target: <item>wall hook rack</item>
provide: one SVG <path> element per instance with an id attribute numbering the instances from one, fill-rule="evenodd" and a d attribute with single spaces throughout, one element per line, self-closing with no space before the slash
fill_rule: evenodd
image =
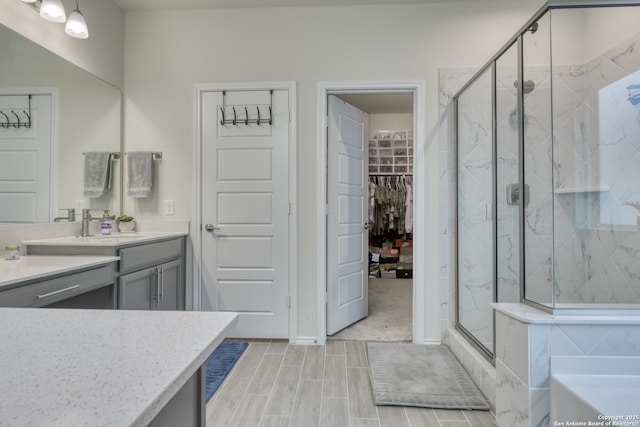
<path id="1" fill-rule="evenodd" d="M 21 113 L 27 119 L 21 121 L 20 114 L 15 112 L 14 110 L 10 110 L 8 113 L 14 117 L 9 116 L 5 111 L 0 110 L 0 113 L 3 117 L 3 121 L 0 122 L 0 127 L 4 129 L 15 128 L 17 129 L 22 127 L 27 128 L 31 128 L 31 101 L 32 95 L 27 95 L 28 99 L 28 111 L 24 109 Z M 4 96 L 25 96 L 23 95 L 1 95 Z"/>
<path id="2" fill-rule="evenodd" d="M 256 105 L 257 118 L 249 119 L 249 107 L 244 106 L 245 114 L 244 118 L 238 119 L 238 113 L 235 106 L 231 107 L 233 114 L 233 118 L 227 118 L 226 93 L 228 91 L 223 91 L 223 105 L 220 107 L 221 115 L 220 125 L 225 126 L 223 125 L 231 124 L 235 126 L 239 123 L 244 123 L 245 125 L 254 124 L 260 125 L 268 123 L 271 127 L 273 124 L 273 117 L 272 113 L 273 99 L 273 94 L 274 90 L 269 90 L 270 94 L 270 104 L 268 107 L 269 114 L 268 119 L 261 116 L 260 107 Z"/>

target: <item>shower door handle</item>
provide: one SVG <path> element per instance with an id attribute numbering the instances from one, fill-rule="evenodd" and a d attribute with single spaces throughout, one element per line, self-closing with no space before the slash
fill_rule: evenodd
<path id="1" fill-rule="evenodd" d="M 520 189 L 519 184 L 516 183 L 512 184 L 508 184 L 506 188 L 507 190 L 507 205 L 518 205 L 520 198 Z M 529 202 L 529 185 L 525 183 L 524 188 L 524 202 L 526 206 Z"/>

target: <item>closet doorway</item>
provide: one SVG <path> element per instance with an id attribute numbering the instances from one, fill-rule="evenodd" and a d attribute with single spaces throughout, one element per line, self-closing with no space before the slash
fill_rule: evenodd
<path id="1" fill-rule="evenodd" d="M 415 141 L 414 93 L 406 91 L 384 91 L 370 93 L 337 93 L 328 95 L 327 152 L 327 195 L 326 274 L 327 294 L 326 317 L 328 338 L 375 341 L 414 341 L 414 310 L 413 255 L 413 177 Z"/>

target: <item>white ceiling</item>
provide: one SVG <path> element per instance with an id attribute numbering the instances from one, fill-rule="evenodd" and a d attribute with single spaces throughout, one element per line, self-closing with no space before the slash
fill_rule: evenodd
<path id="1" fill-rule="evenodd" d="M 452 0 L 112 0 L 125 11 L 144 10 L 214 9 L 225 8 L 287 7 L 355 5 L 376 5 L 387 4 L 391 5 L 404 4 L 417 4 L 447 2 Z"/>
<path id="2" fill-rule="evenodd" d="M 370 114 L 413 114 L 413 94 L 409 93 L 379 93 L 375 94 L 339 94 L 338 97 L 364 111 Z"/>

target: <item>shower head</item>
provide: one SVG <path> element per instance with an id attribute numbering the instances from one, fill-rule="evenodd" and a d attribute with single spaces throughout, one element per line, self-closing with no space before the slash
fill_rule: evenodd
<path id="1" fill-rule="evenodd" d="M 527 94 L 533 91 L 535 87 L 535 83 L 531 80 L 525 80 L 523 84 L 523 94 Z M 518 80 L 514 80 L 514 87 L 518 88 Z"/>

